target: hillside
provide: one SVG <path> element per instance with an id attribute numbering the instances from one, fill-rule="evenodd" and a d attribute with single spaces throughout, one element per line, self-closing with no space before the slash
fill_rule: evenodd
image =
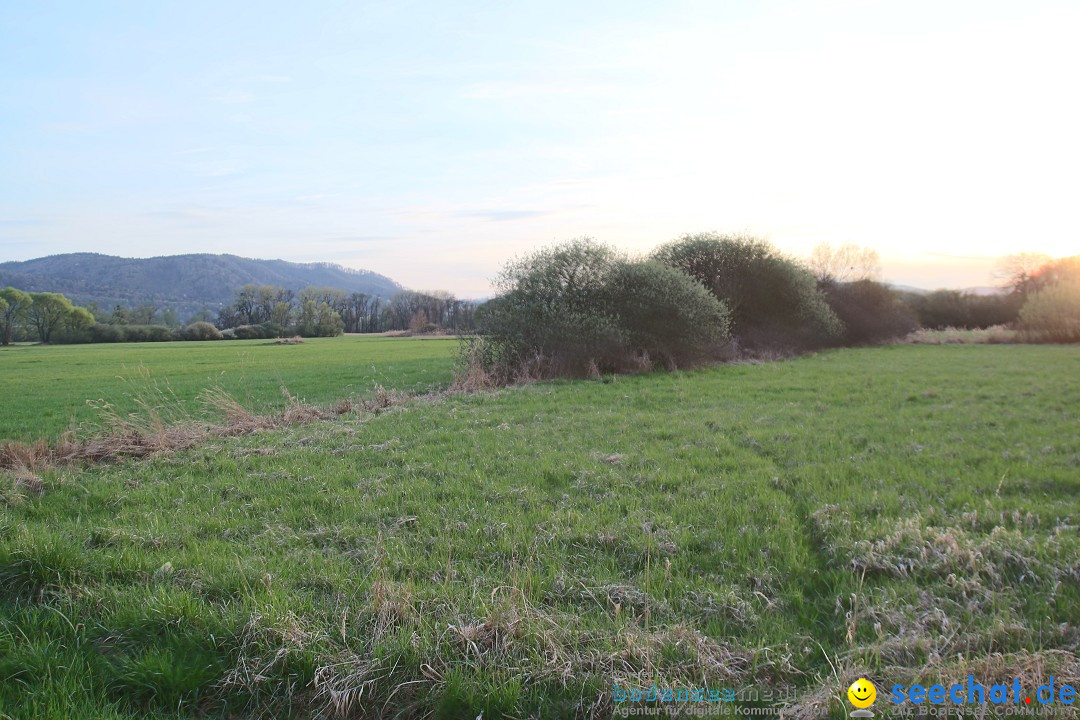
<path id="1" fill-rule="evenodd" d="M 145 258 L 124 258 L 94 253 L 76 253 L 50 256 L 21 262 L 0 262 L 0 287 L 11 286 L 27 291 L 49 291 L 63 293 L 79 304 L 95 303 L 103 309 L 117 305 L 132 306 L 149 302 L 161 308 L 170 307 L 183 317 L 204 308 L 217 309 L 230 301 L 236 289 L 245 284 L 271 284 L 297 290 L 311 285 L 333 287 L 348 291 L 388 297 L 403 288 L 391 279 L 370 271 L 354 270 L 327 263 L 302 264 L 278 260 L 249 259 L 231 255 L 194 254 Z"/>

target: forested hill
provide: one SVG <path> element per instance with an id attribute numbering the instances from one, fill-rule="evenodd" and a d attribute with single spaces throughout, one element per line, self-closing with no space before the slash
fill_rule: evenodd
<path id="1" fill-rule="evenodd" d="M 388 277 L 369 271 L 349 269 L 327 263 L 302 264 L 278 260 L 249 259 L 231 255 L 194 254 L 145 258 L 124 258 L 94 253 L 77 253 L 50 256 L 21 262 L 0 262 L 0 287 L 12 286 L 27 291 L 47 291 L 63 293 L 78 304 L 95 303 L 104 310 L 116 305 L 131 306 L 151 302 L 159 308 L 171 308 L 183 315 L 205 308 L 216 309 L 230 302 L 236 290 L 245 284 L 269 284 L 296 290 L 309 286 L 333 287 L 349 292 L 360 292 L 387 298 L 403 288 Z"/>

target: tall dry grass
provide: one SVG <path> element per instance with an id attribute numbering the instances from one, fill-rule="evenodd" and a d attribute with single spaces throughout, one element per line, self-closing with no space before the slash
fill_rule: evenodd
<path id="1" fill-rule="evenodd" d="M 898 341 L 902 344 L 939 345 L 950 344 L 1004 344 L 1024 342 L 1022 336 L 1015 330 L 1003 325 L 997 325 L 982 329 L 969 329 L 950 327 L 937 330 L 923 328 L 913 332 Z"/>
<path id="2" fill-rule="evenodd" d="M 85 425 L 67 432 L 52 444 L 44 439 L 28 442 L 9 441 L 0 444 L 0 469 L 13 471 L 16 478 L 33 476 L 51 467 L 81 463 L 98 463 L 187 449 L 207 439 L 251 434 L 262 431 L 332 419 L 350 413 L 378 414 L 411 398 L 408 393 L 390 391 L 377 385 L 370 397 L 345 399 L 326 405 L 314 405 L 295 397 L 283 385 L 281 389 L 287 401 L 284 409 L 268 413 L 257 413 L 247 408 L 225 390 L 216 386 L 203 391 L 199 397 L 199 412 L 194 411 L 165 388 L 150 383 L 137 399 L 138 410 L 122 414 L 104 400 L 91 403 L 98 412 L 98 420 L 93 426 Z"/>

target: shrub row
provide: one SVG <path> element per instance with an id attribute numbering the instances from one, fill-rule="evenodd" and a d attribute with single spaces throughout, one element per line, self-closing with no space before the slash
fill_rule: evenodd
<path id="1" fill-rule="evenodd" d="M 905 303 L 912 309 L 921 327 L 929 329 L 957 328 L 970 329 L 980 329 L 1012 323 L 1017 320 L 1020 309 L 1024 302 L 1024 296 L 1018 293 L 986 295 L 950 290 L 939 290 L 925 294 L 907 293 L 903 295 Z"/>
<path id="2" fill-rule="evenodd" d="M 684 367 L 727 356 L 788 354 L 818 348 L 877 343 L 905 336 L 921 326 L 982 327 L 1012 321 L 1019 311 L 1019 302 L 1011 296 L 978 296 L 944 291 L 922 295 L 900 293 L 872 279 L 841 283 L 829 277 L 818 278 L 798 262 L 779 253 L 767 242 L 748 237 L 697 233 L 663 245 L 644 260 L 632 260 L 607 246 L 582 238 L 536 252 L 508 264 L 496 280 L 498 295 L 477 311 L 480 339 L 467 346 L 468 377 L 476 377 L 475 370 L 496 383 L 531 377 L 574 376 L 639 369 L 658 364 L 668 367 Z"/>
<path id="3" fill-rule="evenodd" d="M 501 383 L 526 375 L 534 377 L 577 376 L 644 368 L 659 363 L 669 367 L 688 366 L 717 354 L 728 341 L 729 318 L 728 309 L 699 282 L 686 274 L 656 261 L 632 261 L 609 247 L 582 238 L 539 252 L 509 264 L 496 279 L 501 294 L 481 308 L 476 317 L 483 337 L 468 348 L 469 359 Z"/>
<path id="4" fill-rule="evenodd" d="M 183 328 L 173 329 L 159 325 L 122 325 L 96 324 L 80 330 L 63 332 L 54 338 L 54 342 L 66 344 L 189 341 L 272 339 L 280 337 L 284 334 L 294 335 L 298 332 L 286 332 L 282 329 L 269 323 L 257 325 L 245 325 L 220 331 L 213 323 L 198 321 Z"/>
<path id="5" fill-rule="evenodd" d="M 77 331 L 69 331 L 55 337 L 53 342 L 66 344 L 99 343 L 163 342 L 185 340 L 223 340 L 223 335 L 212 323 L 196 322 L 178 330 L 159 325 L 123 325 L 95 324 Z"/>
<path id="6" fill-rule="evenodd" d="M 697 280 L 725 305 L 731 314 L 733 337 L 739 349 L 755 351 L 798 350 L 835 344 L 843 335 L 843 325 L 829 306 L 812 273 L 793 260 L 782 255 L 769 244 L 756 238 L 705 233 L 685 236 L 676 241 L 662 246 L 652 254 L 654 259 L 683 272 Z"/>
<path id="7" fill-rule="evenodd" d="M 179 331 L 160 325 L 121 325 L 95 324 L 78 330 L 67 330 L 56 335 L 51 341 L 57 344 L 113 343 L 141 342 L 164 342 L 178 339 L 176 335 Z"/>
<path id="8" fill-rule="evenodd" d="M 852 282 L 840 283 L 826 281 L 821 284 L 821 289 L 830 308 L 843 325 L 842 345 L 867 345 L 905 336 L 919 328 L 919 320 L 914 310 L 903 300 L 899 294 L 884 284 L 869 280 L 860 280 Z"/>
<path id="9" fill-rule="evenodd" d="M 223 339 L 237 339 L 241 340 L 260 339 L 273 339 L 281 336 L 280 329 L 270 323 L 255 325 L 243 325 L 221 331 Z"/>

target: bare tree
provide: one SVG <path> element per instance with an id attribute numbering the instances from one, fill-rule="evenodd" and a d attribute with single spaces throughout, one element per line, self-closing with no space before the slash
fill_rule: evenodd
<path id="1" fill-rule="evenodd" d="M 139 305 L 131 311 L 131 318 L 132 324 L 137 324 L 148 325 L 152 324 L 157 310 L 156 306 L 152 303 L 144 303 Z"/>
<path id="2" fill-rule="evenodd" d="M 862 280 L 874 280 L 880 277 L 881 272 L 879 254 L 874 250 L 848 243 L 834 249 L 829 243 L 823 242 L 816 245 L 806 264 L 820 282 L 832 282 L 841 283 Z"/>
<path id="3" fill-rule="evenodd" d="M 382 317 L 383 319 L 383 309 L 382 300 L 379 296 L 375 296 L 368 307 L 368 318 L 365 327 L 365 332 L 381 332 L 383 329 Z"/>
<path id="4" fill-rule="evenodd" d="M 287 325 L 292 307 L 294 296 L 293 291 L 273 285 L 261 285 L 256 288 L 255 295 L 255 303 L 251 320 L 261 322 L 270 322 L 282 326 Z"/>
<path id="5" fill-rule="evenodd" d="M 1041 271 L 1052 262 L 1051 257 L 1042 253 L 1024 252 L 1003 257 L 996 264 L 993 274 L 1002 286 L 1009 289 L 1015 294 L 1022 296 L 1026 296 L 1031 292 L 1039 289 L 1042 283 L 1040 277 Z"/>
<path id="6" fill-rule="evenodd" d="M 354 292 L 348 297 L 341 315 L 345 325 L 345 332 L 350 333 L 356 333 L 363 332 L 366 328 L 368 308 L 370 297 L 364 293 Z"/>
<path id="7" fill-rule="evenodd" d="M 258 307 L 258 287 L 252 284 L 246 284 L 237 291 L 232 308 L 239 320 L 243 324 L 258 324 L 256 319 Z"/>

